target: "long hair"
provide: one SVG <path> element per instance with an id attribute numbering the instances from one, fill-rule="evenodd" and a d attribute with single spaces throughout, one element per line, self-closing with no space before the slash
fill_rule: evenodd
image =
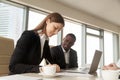
<path id="1" fill-rule="evenodd" d="M 54 12 L 56 13 L 52 13 L 45 17 L 41 23 L 37 25 L 35 29 L 34 28 L 35 31 L 40 30 L 42 30 L 45 26 L 46 28 L 46 20 L 50 19 L 50 22 L 54 22 L 63 24 L 63 27 L 65 25 L 63 17 L 58 13 Z"/>

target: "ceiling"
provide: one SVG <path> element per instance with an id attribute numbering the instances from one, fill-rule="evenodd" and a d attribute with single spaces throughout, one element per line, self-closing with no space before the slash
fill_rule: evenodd
<path id="1" fill-rule="evenodd" d="M 72 8 L 76 9 L 81 11 L 81 10 L 97 17 L 108 21 L 118 26 L 120 26 L 120 0 L 56 0 L 56 1 L 61 3 Z"/>

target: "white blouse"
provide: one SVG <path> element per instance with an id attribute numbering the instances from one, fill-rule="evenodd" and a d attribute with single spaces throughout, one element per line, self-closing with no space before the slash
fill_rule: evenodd
<path id="1" fill-rule="evenodd" d="M 69 50 L 66 52 L 62 46 L 61 46 L 64 53 L 65 60 L 66 64 L 69 64 L 69 54 L 70 50 Z"/>
<path id="2" fill-rule="evenodd" d="M 41 43 L 40 41 L 41 45 L 41 57 L 42 59 L 44 45 L 45 41 L 45 40 L 49 40 L 49 38 L 44 34 L 39 34 L 40 38 Z M 45 66 L 46 64 L 46 62 L 44 58 L 39 65 L 40 66 Z"/>
<path id="3" fill-rule="evenodd" d="M 40 38 L 41 43 L 40 41 L 41 45 L 41 58 L 43 54 L 43 49 L 45 41 L 45 40 L 49 40 L 49 38 L 44 34 L 40 35 L 42 34 L 39 34 Z"/>

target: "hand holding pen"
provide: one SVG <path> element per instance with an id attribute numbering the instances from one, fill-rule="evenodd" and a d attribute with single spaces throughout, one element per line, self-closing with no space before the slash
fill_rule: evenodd
<path id="1" fill-rule="evenodd" d="M 49 60 L 48 62 L 48 59 L 45 59 L 48 64 L 48 65 L 55 66 L 56 66 L 56 72 L 60 72 L 60 68 L 59 65 L 55 64 L 51 64 Z"/>

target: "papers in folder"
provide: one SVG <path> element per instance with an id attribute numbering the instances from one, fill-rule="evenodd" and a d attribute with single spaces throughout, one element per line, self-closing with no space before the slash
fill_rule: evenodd
<path id="1" fill-rule="evenodd" d="M 20 75 L 12 75 L 8 76 L 0 77 L 0 80 L 41 80 L 41 79 L 37 77 L 33 77 Z"/>

